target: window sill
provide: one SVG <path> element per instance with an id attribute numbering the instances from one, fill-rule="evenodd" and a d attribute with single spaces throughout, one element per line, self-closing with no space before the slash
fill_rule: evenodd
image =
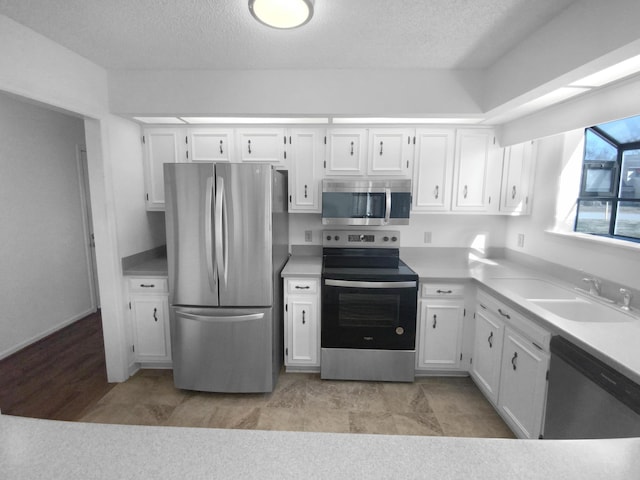
<path id="1" fill-rule="evenodd" d="M 570 231 L 565 231 L 550 229 L 545 231 L 545 233 L 555 236 L 566 238 L 574 239 L 588 243 L 596 244 L 606 246 L 623 249 L 636 252 L 640 252 L 640 243 L 632 242 L 619 239 L 603 237 Z"/>

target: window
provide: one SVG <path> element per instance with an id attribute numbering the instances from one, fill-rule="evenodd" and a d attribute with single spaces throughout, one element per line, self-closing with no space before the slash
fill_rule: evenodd
<path id="1" fill-rule="evenodd" d="M 640 116 L 591 127 L 585 130 L 585 144 L 580 193 L 577 203 L 577 212 L 574 230 L 578 232 L 618 238 L 640 242 Z"/>

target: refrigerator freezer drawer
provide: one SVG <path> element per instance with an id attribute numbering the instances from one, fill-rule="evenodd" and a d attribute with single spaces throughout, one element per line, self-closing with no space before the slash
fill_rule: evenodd
<path id="1" fill-rule="evenodd" d="M 272 391 L 274 387 L 272 334 L 273 330 L 271 309 L 192 308 L 172 307 L 171 316 L 171 335 L 173 362 L 174 383 L 177 388 L 192 390 L 214 392 L 232 392 L 243 393 Z"/>

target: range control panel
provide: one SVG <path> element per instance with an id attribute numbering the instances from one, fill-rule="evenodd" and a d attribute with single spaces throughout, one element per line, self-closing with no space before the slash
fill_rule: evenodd
<path id="1" fill-rule="evenodd" d="M 369 247 L 382 248 L 386 247 L 393 248 L 399 248 L 400 244 L 400 235 L 399 231 L 375 230 L 377 231 L 345 230 L 325 230 L 323 233 L 323 247 L 360 248 L 365 248 Z"/>

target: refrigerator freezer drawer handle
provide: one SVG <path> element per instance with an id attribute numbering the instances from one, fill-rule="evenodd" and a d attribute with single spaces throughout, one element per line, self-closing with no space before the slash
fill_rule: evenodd
<path id="1" fill-rule="evenodd" d="M 206 259 L 209 281 L 211 289 L 215 288 L 213 252 L 212 237 L 212 206 L 214 184 L 213 183 L 213 177 L 208 177 L 206 185 L 205 212 L 204 224 Z"/>
<path id="2" fill-rule="evenodd" d="M 208 322 L 213 323 L 223 323 L 231 321 L 235 322 L 259 320 L 264 318 L 264 313 L 259 313 L 242 315 L 226 316 L 214 316 L 200 315 L 182 312 L 178 315 L 184 318 L 189 319 Z"/>

